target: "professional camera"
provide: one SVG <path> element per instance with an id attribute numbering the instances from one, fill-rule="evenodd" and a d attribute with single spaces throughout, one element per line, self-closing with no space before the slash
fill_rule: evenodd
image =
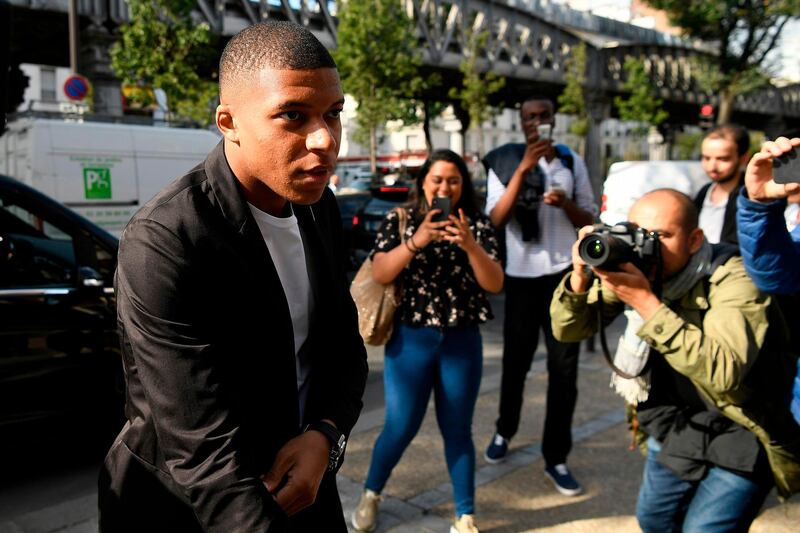
<path id="1" fill-rule="evenodd" d="M 612 226 L 596 225 L 594 231 L 581 240 L 579 246 L 579 254 L 582 260 L 590 266 L 612 271 L 619 270 L 619 265 L 628 261 L 647 274 L 650 267 L 660 261 L 660 243 L 658 234 L 639 227 L 629 222 L 624 222 Z"/>

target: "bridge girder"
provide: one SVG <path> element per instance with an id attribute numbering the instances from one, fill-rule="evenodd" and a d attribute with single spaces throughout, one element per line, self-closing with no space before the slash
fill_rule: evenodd
<path id="1" fill-rule="evenodd" d="M 533 92 L 557 95 L 565 84 L 565 63 L 573 48 L 583 42 L 587 42 L 587 91 L 594 98 L 602 97 L 608 100 L 622 91 L 625 57 L 636 57 L 643 60 L 653 84 L 666 107 L 695 122 L 697 108 L 704 103 L 717 103 L 718 97 L 703 92 L 697 79 L 697 59 L 705 54 L 698 50 L 669 45 L 627 44 L 599 48 L 589 43 L 577 32 L 558 26 L 533 13 L 492 0 L 400 0 L 417 23 L 419 41 L 426 69 L 438 71 L 446 81 L 457 83 L 460 78 L 458 67 L 466 51 L 469 31 L 488 31 L 489 38 L 478 68 L 495 71 L 508 79 L 505 89 L 495 97 L 495 103 L 514 104 Z M 335 12 L 336 1 L 314 0 L 198 0 L 197 19 L 208 23 L 213 31 L 227 37 L 260 20 L 276 19 L 291 20 L 308 28 L 328 47 L 335 48 L 337 40 Z M 793 122 L 800 122 L 800 83 L 788 87 L 767 89 L 739 97 L 734 104 L 734 117 L 752 122 L 765 121 L 777 115 Z M 124 0 L 78 0 L 79 12 L 91 26 L 110 28 L 127 21 L 128 13 Z M 9 0 L 12 5 L 30 10 L 66 11 L 67 0 Z"/>

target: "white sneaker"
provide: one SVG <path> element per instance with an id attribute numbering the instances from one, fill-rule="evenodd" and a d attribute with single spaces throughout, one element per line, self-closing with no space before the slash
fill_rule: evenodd
<path id="1" fill-rule="evenodd" d="M 358 531 L 367 532 L 371 532 L 375 530 L 377 526 L 378 507 L 383 498 L 372 490 L 366 489 L 363 493 L 357 508 L 353 513 L 351 520 L 352 524 Z"/>
<path id="2" fill-rule="evenodd" d="M 478 529 L 474 522 L 474 515 L 464 514 L 457 518 L 457 519 L 451 527 L 450 529 L 450 533 L 479 533 Z"/>

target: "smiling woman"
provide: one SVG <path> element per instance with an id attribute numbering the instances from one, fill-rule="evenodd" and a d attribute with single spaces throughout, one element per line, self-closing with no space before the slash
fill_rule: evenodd
<path id="1" fill-rule="evenodd" d="M 471 436 L 472 417 L 480 383 L 482 363 L 481 335 L 477 326 L 493 317 L 485 292 L 497 292 L 502 288 L 503 274 L 498 258 L 497 240 L 490 220 L 477 209 L 469 173 L 462 158 L 450 150 L 436 150 L 422 165 L 417 182 L 418 193 L 400 213 L 395 208 L 386 215 L 378 232 L 373 251 L 373 277 L 380 283 L 390 283 L 399 278 L 403 291 L 396 313 L 394 330 L 386 346 L 384 380 L 386 411 L 386 424 L 376 443 L 362 499 L 352 518 L 353 525 L 360 531 L 373 531 L 377 525 L 378 496 L 421 423 L 431 392 L 435 391 L 436 408 L 444 441 L 448 467 L 453 485 L 457 520 L 452 531 L 478 533 L 474 520 L 474 446 Z M 452 206 L 451 212 L 444 216 L 444 205 Z M 439 214 L 444 220 L 433 220 Z"/>

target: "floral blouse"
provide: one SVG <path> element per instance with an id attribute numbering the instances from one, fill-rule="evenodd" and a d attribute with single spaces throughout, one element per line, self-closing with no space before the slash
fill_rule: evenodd
<path id="1" fill-rule="evenodd" d="M 443 240 L 431 242 L 416 255 L 401 273 L 396 281 L 401 283 L 402 298 L 397 311 L 400 320 L 406 324 L 431 327 L 451 327 L 480 324 L 494 317 L 485 292 L 478 284 L 466 253 L 455 244 Z M 499 250 L 494 228 L 486 215 L 478 213 L 469 222 L 475 241 L 485 249 L 490 258 L 499 261 Z M 392 210 L 386 216 L 378 232 L 371 256 L 379 252 L 388 252 L 402 243 L 399 237 L 399 218 L 397 210 Z M 406 207 L 407 217 L 405 240 L 410 239 L 417 229 L 419 223 L 414 217 L 413 209 Z"/>

